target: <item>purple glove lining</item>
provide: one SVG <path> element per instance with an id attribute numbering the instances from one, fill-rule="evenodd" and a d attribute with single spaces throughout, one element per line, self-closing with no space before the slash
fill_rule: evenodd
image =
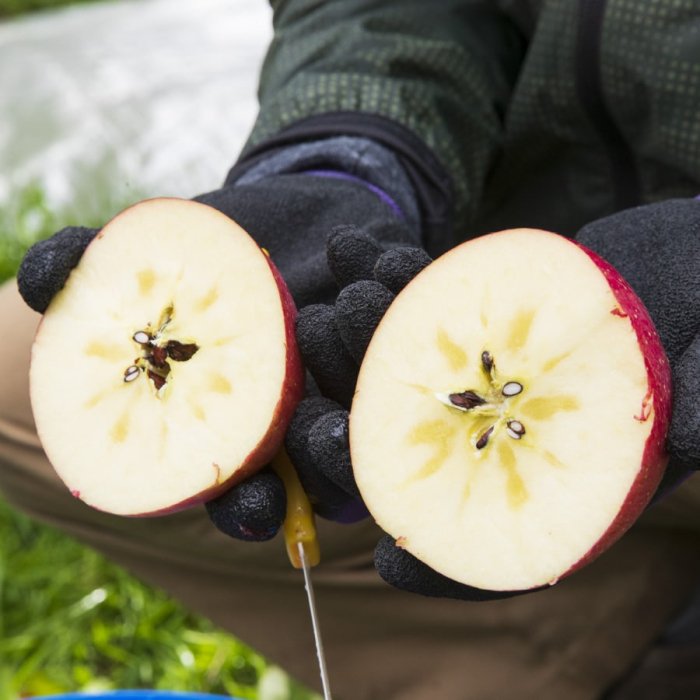
<path id="1" fill-rule="evenodd" d="M 354 498 L 344 505 L 340 511 L 334 514 L 333 519 L 336 522 L 345 524 L 349 524 L 361 521 L 370 515 L 369 511 L 362 500 L 358 498 Z"/>
<path id="2" fill-rule="evenodd" d="M 332 178 L 349 181 L 362 185 L 378 196 L 381 201 L 389 207 L 398 218 L 405 219 L 403 212 L 393 198 L 380 188 L 361 178 L 342 171 L 330 170 L 306 170 L 299 173 L 314 176 Z"/>

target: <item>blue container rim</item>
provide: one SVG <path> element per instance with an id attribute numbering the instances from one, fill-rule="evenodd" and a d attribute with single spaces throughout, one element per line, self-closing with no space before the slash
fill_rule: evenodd
<path id="1" fill-rule="evenodd" d="M 182 691 L 150 690 L 138 689 L 136 690 L 124 690 L 84 692 L 42 696 L 33 696 L 38 700 L 156 700 L 244 700 L 237 697 Z"/>

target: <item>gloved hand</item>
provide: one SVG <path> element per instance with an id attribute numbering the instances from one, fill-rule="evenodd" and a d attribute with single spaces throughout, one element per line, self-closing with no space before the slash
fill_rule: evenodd
<path id="1" fill-rule="evenodd" d="M 673 369 L 675 398 L 668 445 L 672 460 L 658 494 L 662 494 L 691 469 L 700 468 L 700 409 L 695 398 L 700 387 L 700 201 L 678 200 L 629 210 L 587 225 L 576 238 L 613 264 L 623 275 L 646 304 L 659 332 Z M 334 307 L 318 305 L 304 309 L 297 320 L 297 335 L 304 361 L 326 396 L 337 399 L 336 405 L 309 399 L 300 406 L 298 415 L 309 414 L 308 420 L 290 426 L 287 442 L 304 447 L 295 452 L 300 471 L 320 474 L 333 483 L 353 484 L 348 441 L 348 403 L 353 391 L 359 365 L 376 326 L 397 292 L 431 260 L 420 249 L 398 248 L 382 254 L 370 245 L 369 237 L 362 231 L 343 231 L 329 240 L 329 263 L 342 288 Z M 471 600 L 488 600 L 520 594 L 485 591 L 462 585 L 437 573 L 385 536 L 375 549 L 375 565 L 382 578 L 395 587 L 423 595 Z"/>
<path id="2" fill-rule="evenodd" d="M 667 442 L 670 461 L 655 500 L 661 497 L 692 471 L 700 468 L 700 404 L 697 399 L 700 391 L 700 201 L 695 199 L 676 199 L 630 209 L 593 222 L 579 230 L 576 239 L 608 261 L 622 274 L 645 304 L 655 324 L 670 362 L 673 378 L 673 403 L 671 424 Z"/>
<path id="3" fill-rule="evenodd" d="M 297 336 L 302 358 L 324 396 L 306 398 L 301 402 L 287 431 L 286 448 L 299 474 L 300 480 L 320 516 L 341 522 L 354 521 L 368 514 L 360 499 L 351 468 L 348 441 L 348 413 L 361 360 L 374 330 L 397 292 L 431 260 L 421 248 L 397 247 L 387 250 L 365 229 L 354 226 L 337 227 L 329 237 L 327 247 L 328 265 L 342 290 L 334 305 L 316 304 L 303 308 L 297 318 Z M 374 232 L 381 232 L 381 228 L 375 225 Z"/>
<path id="4" fill-rule="evenodd" d="M 194 199 L 212 206 L 238 222 L 260 245 L 268 250 L 288 285 L 298 307 L 321 301 L 330 302 L 335 298 L 337 287 L 326 265 L 325 243 L 328 233 L 340 224 L 360 219 L 378 230 L 388 244 L 410 241 L 410 232 L 401 223 L 395 210 L 373 190 L 358 180 L 299 173 L 266 177 L 257 183 L 226 187 L 200 196 Z M 282 523 L 286 508 L 285 492 L 280 479 L 268 468 L 244 481 L 207 505 L 207 509 L 215 525 L 231 536 L 246 540 L 262 541 L 274 536 Z M 42 314 L 56 293 L 60 290 L 99 229 L 68 227 L 30 249 L 23 260 L 18 276 L 19 290 L 27 304 Z M 325 494 L 319 492 L 314 495 L 319 508 L 323 511 Z M 333 512 L 334 505 L 331 501 L 326 512 Z"/>

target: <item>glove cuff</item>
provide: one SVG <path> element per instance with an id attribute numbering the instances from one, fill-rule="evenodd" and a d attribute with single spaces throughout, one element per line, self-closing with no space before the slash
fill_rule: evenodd
<path id="1" fill-rule="evenodd" d="M 304 161 L 294 172 L 317 169 L 337 170 L 353 174 L 388 193 L 402 209 L 406 218 L 410 222 L 410 214 L 402 192 L 409 192 L 413 204 L 411 209 L 418 211 L 422 244 L 433 257 L 447 250 L 453 245 L 452 228 L 453 190 L 450 178 L 429 147 L 402 125 L 379 115 L 356 112 L 331 112 L 304 119 L 288 127 L 269 139 L 244 152 L 242 157 L 229 173 L 225 185 L 238 184 L 243 176 L 261 163 L 288 149 L 306 145 L 324 144 L 312 161 Z M 383 154 L 388 154 L 404 173 L 400 180 L 409 184 L 409 189 L 392 181 L 391 170 L 368 168 L 369 150 L 362 160 L 362 171 L 355 170 L 358 161 L 339 161 L 336 152 L 325 153 L 328 142 L 344 138 L 361 141 L 372 146 L 372 159 L 377 155 L 385 165 L 388 161 Z"/>
<path id="2" fill-rule="evenodd" d="M 343 136 L 288 146 L 255 163 L 231 184 L 229 177 L 228 184 L 239 185 L 254 184 L 272 175 L 301 173 L 350 179 L 369 188 L 389 205 L 417 236 L 420 231 L 420 217 L 413 188 L 404 170 L 395 155 L 389 150 L 369 139 Z"/>

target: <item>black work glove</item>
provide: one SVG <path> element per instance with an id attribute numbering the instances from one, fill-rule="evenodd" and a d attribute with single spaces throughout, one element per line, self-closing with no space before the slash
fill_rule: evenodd
<path id="1" fill-rule="evenodd" d="M 328 238 L 327 251 L 328 265 L 341 289 L 334 305 L 314 304 L 301 309 L 297 318 L 297 338 L 304 362 L 324 396 L 304 399 L 299 406 L 287 431 L 286 448 L 297 469 L 302 484 L 320 516 L 340 522 L 352 522 L 369 514 L 361 501 L 350 463 L 348 436 L 348 413 L 361 361 L 372 334 L 395 294 L 431 260 L 422 248 L 392 247 L 378 243 L 367 227 L 343 226 L 335 229 Z M 376 224 L 371 232 L 382 234 L 383 241 L 389 241 L 389 236 Z"/>
<path id="2" fill-rule="evenodd" d="M 377 230 L 388 244 L 404 242 L 412 238 L 391 207 L 374 192 L 360 182 L 304 174 L 273 175 L 254 184 L 227 187 L 199 196 L 194 200 L 210 205 L 235 220 L 263 247 L 267 249 L 288 285 L 298 307 L 317 302 L 331 302 L 337 293 L 337 287 L 326 263 L 325 241 L 330 231 L 347 221 L 360 221 Z M 274 536 L 282 523 L 286 508 L 285 492 L 280 479 L 268 467 L 207 504 L 207 509 L 215 525 L 231 536 L 246 540 L 263 541 Z M 30 248 L 22 263 L 18 275 L 19 290 L 27 304 L 42 314 L 56 293 L 60 290 L 99 229 L 69 227 Z M 324 509 L 323 494 L 313 493 L 320 511 Z M 330 513 L 336 507 L 330 503 Z"/>
<path id="3" fill-rule="evenodd" d="M 605 259 L 619 271 L 645 304 L 657 329 L 671 366 L 673 381 L 672 419 L 667 444 L 670 461 L 655 500 L 663 496 L 693 470 L 700 468 L 700 403 L 697 398 L 700 391 L 700 201 L 693 199 L 676 199 L 630 209 L 596 221 L 582 228 L 576 236 L 577 240 Z"/>

